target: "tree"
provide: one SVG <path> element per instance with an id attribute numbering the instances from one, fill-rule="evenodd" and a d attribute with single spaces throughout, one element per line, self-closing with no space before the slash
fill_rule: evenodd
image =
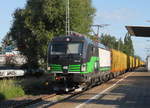
<path id="1" fill-rule="evenodd" d="M 18 48 L 21 52 L 22 54 L 26 56 L 29 68 L 37 68 L 41 65 L 46 63 L 47 53 L 47 49 L 48 43 L 54 36 L 65 35 L 65 31 L 66 9 L 66 0 L 28 0 L 26 5 L 24 9 L 17 9 L 14 14 L 14 19 L 12 27 L 10 31 L 12 38 L 16 43 Z M 70 20 L 71 30 L 85 34 L 88 34 L 90 31 L 90 25 L 92 24 L 93 16 L 94 12 L 95 14 L 95 9 L 92 7 L 91 0 L 70 0 Z"/>
<path id="2" fill-rule="evenodd" d="M 124 44 L 122 40 L 120 39 L 122 38 L 119 39 L 117 45 L 118 43 L 118 49 L 123 52 L 124 48 Z"/>
<path id="3" fill-rule="evenodd" d="M 110 48 L 111 48 L 122 51 L 123 52 L 127 54 L 128 55 L 134 56 L 134 50 L 132 40 L 130 36 L 128 35 L 130 34 L 126 34 L 125 38 L 124 39 L 124 43 L 121 39 L 121 37 L 117 42 L 117 39 L 113 36 L 105 34 L 102 34 L 101 39 L 100 37 L 100 42 L 106 46 Z"/>
<path id="4" fill-rule="evenodd" d="M 118 44 L 115 37 L 110 35 L 104 34 L 102 34 L 100 40 L 101 43 L 110 48 L 118 49 Z"/>
<path id="5" fill-rule="evenodd" d="M 134 50 L 132 41 L 131 36 L 127 33 L 124 39 L 124 48 L 123 52 L 129 55 L 134 56 Z"/>

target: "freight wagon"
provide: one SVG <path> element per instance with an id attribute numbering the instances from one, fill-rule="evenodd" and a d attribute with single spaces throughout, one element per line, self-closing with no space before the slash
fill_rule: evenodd
<path id="1" fill-rule="evenodd" d="M 112 67 L 111 65 L 111 72 L 115 75 L 113 76 L 117 76 L 121 73 L 124 73 L 127 69 L 127 55 L 122 52 L 112 49 L 111 51 L 112 55 L 112 65 L 111 63 Z"/>

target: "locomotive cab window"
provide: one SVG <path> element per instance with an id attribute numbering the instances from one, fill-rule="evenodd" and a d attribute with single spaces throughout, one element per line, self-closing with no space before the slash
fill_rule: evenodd
<path id="1" fill-rule="evenodd" d="M 52 52 L 49 54 L 54 55 L 69 54 L 81 54 L 82 52 L 82 45 L 83 47 L 82 43 L 70 43 L 60 42 L 62 43 L 58 42 L 60 43 L 53 43 L 50 48 L 50 52 Z"/>
<path id="2" fill-rule="evenodd" d="M 78 43 L 70 43 L 69 45 L 68 43 L 67 54 L 80 54 L 82 51 L 82 45 Z"/>

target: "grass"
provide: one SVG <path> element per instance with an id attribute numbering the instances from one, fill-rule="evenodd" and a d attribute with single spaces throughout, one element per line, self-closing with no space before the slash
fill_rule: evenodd
<path id="1" fill-rule="evenodd" d="M 11 80 L 13 79 L 9 80 L 0 80 L 0 100 L 4 100 L 13 98 L 18 97 L 24 96 L 25 94 L 25 93 L 22 87 L 16 83 L 16 80 Z"/>
<path id="2" fill-rule="evenodd" d="M 38 77 L 40 78 L 32 77 L 23 78 L 19 80 L 14 79 L 0 80 L 0 101 L 3 100 L 7 100 L 13 98 L 25 96 L 32 96 L 44 94 L 50 94 L 52 90 L 51 89 L 48 85 L 45 85 L 45 81 L 47 78 L 48 77 L 49 79 L 49 76 L 45 75 L 46 76 Z"/>

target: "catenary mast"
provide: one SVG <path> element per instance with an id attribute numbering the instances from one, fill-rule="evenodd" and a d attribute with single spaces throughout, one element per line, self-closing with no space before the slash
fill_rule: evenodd
<path id="1" fill-rule="evenodd" d="M 67 36 L 70 35 L 70 5 L 69 7 L 70 3 L 69 0 L 66 0 L 66 34 Z"/>

